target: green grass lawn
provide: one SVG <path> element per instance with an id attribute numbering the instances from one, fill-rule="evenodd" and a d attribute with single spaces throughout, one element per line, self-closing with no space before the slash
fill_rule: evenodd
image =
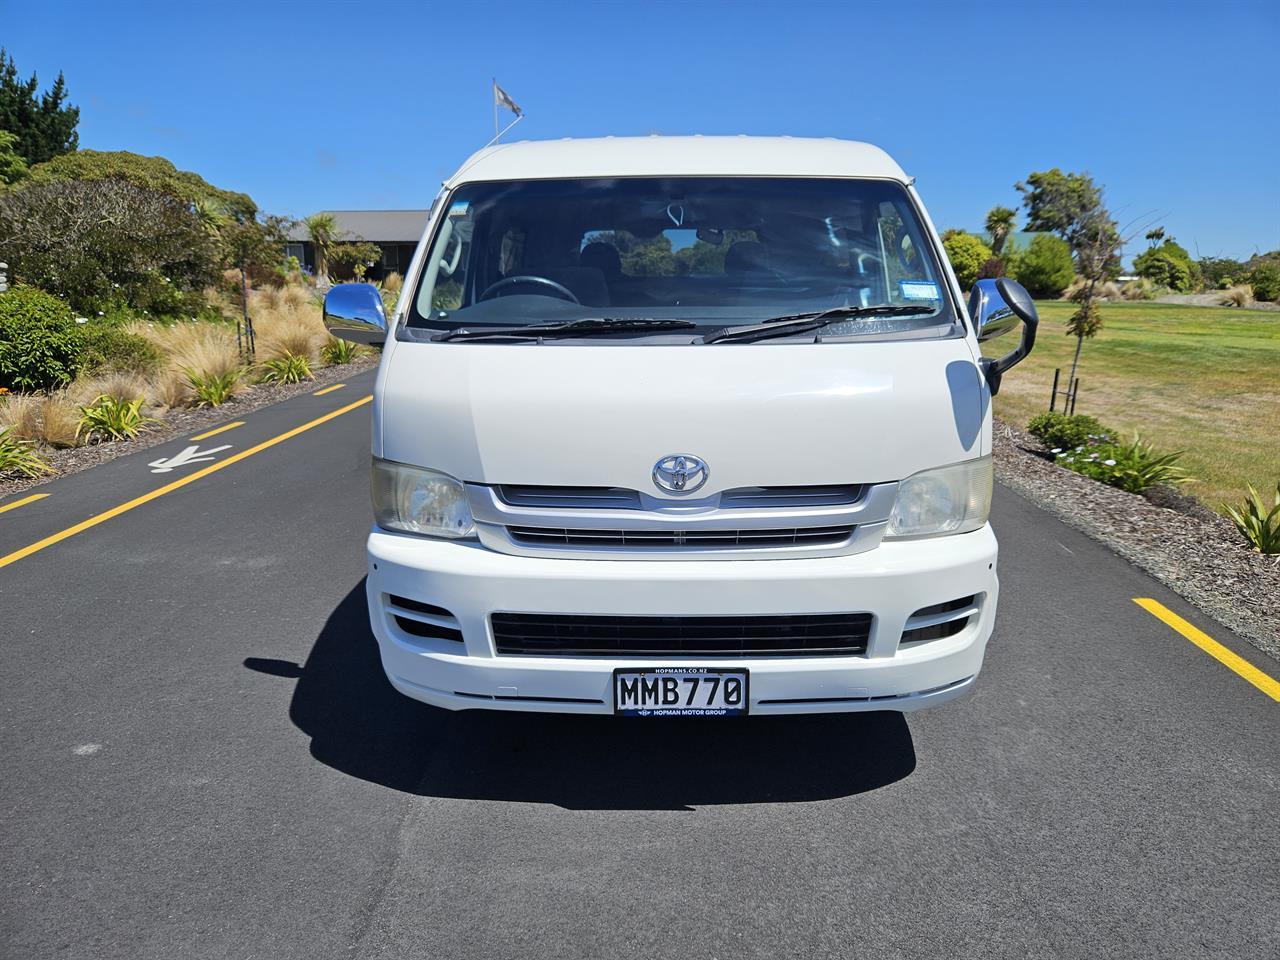
<path id="1" fill-rule="evenodd" d="M 1215 509 L 1243 499 L 1249 482 L 1269 496 L 1280 479 L 1280 312 L 1134 302 L 1102 305 L 1103 329 L 1094 339 L 1085 341 L 1078 373 L 1081 386 L 1076 412 L 1091 414 L 1128 437 L 1136 430 L 1161 449 L 1187 451 L 1181 463 L 1198 482 L 1183 487 Z M 1041 322 L 1033 354 L 1006 375 L 994 405 L 996 415 L 1023 428 L 1031 416 L 1048 408 L 1054 367 L 1062 367 L 1064 387 L 1076 341 L 1064 333 L 1064 323 L 1075 307 L 1071 302 L 1038 302 Z M 1016 331 L 984 345 L 984 354 L 995 355 L 1013 349 Z"/>

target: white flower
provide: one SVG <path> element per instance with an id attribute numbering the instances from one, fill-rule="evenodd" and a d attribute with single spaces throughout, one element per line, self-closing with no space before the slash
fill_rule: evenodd
<path id="1" fill-rule="evenodd" d="M 1108 466 L 1115 466 L 1117 462 L 1113 459 L 1109 459 L 1105 461 L 1104 460 L 1104 464 Z"/>
<path id="2" fill-rule="evenodd" d="M 1070 463 L 1074 462 L 1075 458 L 1073 457 L 1068 457 L 1066 462 Z"/>
<path id="3" fill-rule="evenodd" d="M 85 317 L 76 317 L 74 321 L 78 324 L 84 324 L 89 322 L 89 318 Z"/>
<path id="4" fill-rule="evenodd" d="M 1081 452 L 1085 449 L 1083 445 L 1075 448 L 1075 452 Z"/>
<path id="5" fill-rule="evenodd" d="M 99 316 L 104 316 L 104 312 L 102 311 L 98 311 L 97 314 Z"/>
<path id="6" fill-rule="evenodd" d="M 1062 448 L 1055 448 L 1050 451 L 1055 454 L 1059 454 L 1062 452 Z"/>

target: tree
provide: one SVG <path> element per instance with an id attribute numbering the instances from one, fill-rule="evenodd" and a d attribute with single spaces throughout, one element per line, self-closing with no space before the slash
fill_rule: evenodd
<path id="1" fill-rule="evenodd" d="M 976 281 L 980 270 L 985 262 L 991 258 L 993 252 L 976 236 L 956 230 L 949 230 L 943 236 L 943 245 L 961 287 L 966 290 L 970 289 Z"/>
<path id="2" fill-rule="evenodd" d="M 161 316 L 183 316 L 197 307 L 198 291 L 215 280 L 220 262 L 219 249 L 188 205 L 167 195 L 118 179 L 95 183 L 82 181 L 27 183 L 0 195 L 0 252 L 11 268 L 14 279 L 42 288 L 85 313 L 123 304 Z"/>
<path id="3" fill-rule="evenodd" d="M 994 256 L 999 256 L 1009 235 L 1013 230 L 1016 223 L 1016 211 L 1003 206 L 995 206 L 988 212 L 985 222 L 985 227 L 991 237 L 991 249 Z"/>
<path id="4" fill-rule="evenodd" d="M 1063 173 L 1058 167 L 1048 171 L 1031 173 L 1025 183 L 1015 183 L 1028 213 L 1027 229 L 1055 233 L 1067 242 L 1075 259 L 1076 269 L 1084 281 L 1075 297 L 1080 306 L 1067 323 L 1067 333 L 1077 338 L 1069 382 L 1075 378 L 1084 339 L 1094 337 L 1101 328 L 1101 317 L 1094 302 L 1097 284 L 1120 273 L 1119 251 L 1123 242 L 1116 223 L 1111 217 L 1103 201 L 1103 191 L 1087 174 Z"/>
<path id="5" fill-rule="evenodd" d="M 1187 251 L 1170 238 L 1157 246 L 1152 246 L 1134 258 L 1134 270 L 1140 276 L 1148 278 L 1158 285 L 1180 292 L 1190 292 L 1197 286 L 1201 275 L 1200 268 L 1192 260 Z"/>
<path id="6" fill-rule="evenodd" d="M 1164 227 L 1158 227 L 1149 231 L 1145 234 L 1145 238 L 1151 247 L 1157 246 L 1165 239 L 1166 233 Z"/>
<path id="7" fill-rule="evenodd" d="M 1058 298 L 1071 283 L 1074 276 L 1074 263 L 1069 245 L 1060 238 L 1042 233 L 1034 236 L 1026 250 L 1017 257 L 1013 276 L 1034 298 Z"/>
<path id="8" fill-rule="evenodd" d="M 77 127 L 80 109 L 65 103 L 67 93 L 64 78 L 60 72 L 51 89 L 38 95 L 38 80 L 34 72 L 28 81 L 19 80 L 14 60 L 0 46 L 0 128 L 16 136 L 15 151 L 29 167 L 76 150 L 78 146 Z"/>
<path id="9" fill-rule="evenodd" d="M 317 279 L 327 278 L 329 257 L 337 240 L 338 226 L 336 217 L 330 213 L 318 213 L 304 219 L 303 223 L 307 228 L 315 253 L 315 267 Z"/>
<path id="10" fill-rule="evenodd" d="M 381 259 L 381 249 L 374 243 L 362 241 L 335 243 L 329 253 L 328 260 L 334 276 L 340 279 L 352 278 L 362 280 L 370 264 L 375 263 Z"/>
<path id="11" fill-rule="evenodd" d="M 145 156 L 125 151 L 106 151 L 82 150 L 31 167 L 28 179 L 33 183 L 84 181 L 124 180 L 143 188 L 167 195 L 190 205 L 202 204 L 219 215 L 241 220 L 252 219 L 257 213 L 256 203 L 245 194 L 220 189 L 210 184 L 194 172 L 179 170 L 171 161 L 159 156 Z"/>
<path id="12" fill-rule="evenodd" d="M 17 141 L 16 136 L 0 128 L 0 185 L 14 183 L 26 176 L 28 168 L 24 159 L 17 152 L 15 148 Z"/>

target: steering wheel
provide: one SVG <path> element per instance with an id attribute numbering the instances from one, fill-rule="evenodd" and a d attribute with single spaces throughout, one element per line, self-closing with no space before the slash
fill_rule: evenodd
<path id="1" fill-rule="evenodd" d="M 549 287 L 556 294 L 563 298 L 580 305 L 580 301 L 572 291 L 562 284 L 547 278 L 531 275 L 514 275 L 495 282 L 485 289 L 478 298 L 478 302 L 486 300 L 496 295 L 505 288 L 522 284 Z"/>

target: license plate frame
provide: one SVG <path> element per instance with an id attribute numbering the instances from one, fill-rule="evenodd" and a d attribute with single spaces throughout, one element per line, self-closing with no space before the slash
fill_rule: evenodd
<path id="1" fill-rule="evenodd" d="M 748 715 L 750 703 L 750 672 L 747 668 L 684 666 L 655 666 L 651 667 L 618 667 L 613 669 L 611 693 L 615 715 L 632 717 L 681 716 L 719 717 Z M 676 678 L 680 703 L 670 704 L 658 702 L 651 706 L 642 705 L 648 694 L 654 687 L 635 688 L 640 695 L 640 705 L 633 705 L 633 701 L 623 695 L 630 692 L 622 686 L 623 677 L 656 679 L 656 696 L 660 702 L 671 687 L 663 682 L 664 678 Z M 729 689 L 726 679 L 736 679 L 740 682 L 739 704 L 728 704 L 726 695 Z M 713 689 L 705 691 L 714 682 Z"/>

